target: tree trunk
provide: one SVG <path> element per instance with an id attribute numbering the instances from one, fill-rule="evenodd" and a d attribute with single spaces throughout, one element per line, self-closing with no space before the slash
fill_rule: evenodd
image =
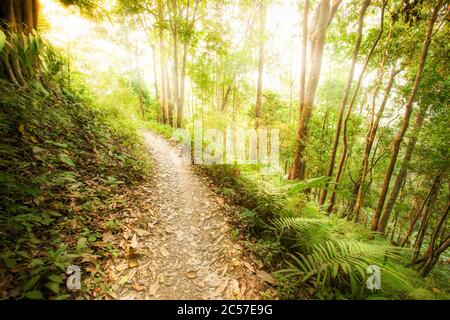
<path id="1" fill-rule="evenodd" d="M 13 0 L 14 9 L 16 29 L 15 31 L 20 33 L 23 32 L 23 5 L 22 1 Z"/>
<path id="2" fill-rule="evenodd" d="M 412 233 L 416 223 L 418 220 L 424 209 L 426 205 L 428 200 L 430 197 L 432 193 L 433 187 L 432 187 L 429 192 L 428 192 L 421 205 L 416 214 L 413 218 L 408 229 L 404 239 L 403 240 L 399 246 L 404 247 Z M 411 213 L 414 213 L 414 203 L 413 203 L 411 211 Z"/>
<path id="3" fill-rule="evenodd" d="M 166 66 L 166 62 L 164 50 L 165 45 L 164 44 L 164 38 L 163 27 L 162 25 L 164 20 L 163 15 L 163 9 L 162 0 L 157 0 L 157 5 L 159 28 L 159 37 L 160 59 L 161 85 L 161 104 L 163 119 L 163 123 L 166 124 L 168 123 L 168 110 L 167 87 L 167 79 L 166 75 L 167 73 Z"/>
<path id="4" fill-rule="evenodd" d="M 387 224 L 393 208 L 395 204 L 401 188 L 405 182 L 409 165 L 415 148 L 425 116 L 428 106 L 424 105 L 417 114 L 414 126 L 411 133 L 411 136 L 408 143 L 403 161 L 402 161 L 399 172 L 397 176 L 388 201 L 386 207 L 382 216 L 379 223 L 379 231 L 383 233 L 385 228 Z"/>
<path id="5" fill-rule="evenodd" d="M 362 29 L 363 27 L 365 14 L 372 0 L 361 0 L 361 6 L 359 14 L 357 35 L 357 39 L 355 45 L 352 55 L 352 59 L 349 73 L 344 91 L 344 95 L 339 110 L 337 123 L 334 140 L 331 153 L 327 172 L 326 176 L 331 178 L 333 173 L 335 161 L 337 150 L 339 143 L 342 122 L 350 91 L 353 80 L 355 68 L 362 40 Z M 327 188 L 324 188 L 320 197 L 319 205 L 323 205 L 325 201 L 327 194 Z"/>
<path id="6" fill-rule="evenodd" d="M 33 0 L 23 0 L 23 17 L 24 29 L 25 33 L 28 33 L 33 30 L 34 24 L 35 26 L 33 19 Z"/>
<path id="7" fill-rule="evenodd" d="M 308 24 L 309 4 L 309 0 L 305 0 L 303 9 L 302 28 L 302 40 L 301 63 L 300 75 L 299 88 L 299 95 L 298 118 L 298 130 L 301 127 L 300 124 L 302 120 L 302 114 L 305 96 L 306 75 L 307 61 L 308 32 Z M 298 178 L 301 174 L 300 161 L 300 149 L 297 145 L 293 163 L 290 171 L 288 177 L 290 179 L 294 179 Z M 297 138 L 297 144 L 301 142 L 301 132 L 297 130 L 296 140 Z"/>
<path id="8" fill-rule="evenodd" d="M 226 108 L 228 101 L 229 96 L 231 92 L 232 85 L 228 85 L 230 86 L 227 86 L 227 91 L 226 89 L 225 94 L 223 98 L 221 107 L 221 111 L 224 112 L 226 111 Z"/>
<path id="9" fill-rule="evenodd" d="M 408 101 L 405 107 L 405 113 L 402 127 L 394 139 L 392 146 L 391 158 L 386 172 L 379 200 L 372 222 L 372 231 L 379 231 L 379 221 L 385 202 L 390 183 L 400 148 L 401 143 L 408 127 L 414 101 L 418 89 L 421 81 L 431 39 L 435 22 L 437 18 L 438 13 L 442 6 L 443 0 L 438 0 L 434 8 L 428 24 L 427 33 L 423 46 L 420 62 L 413 87 Z"/>
<path id="10" fill-rule="evenodd" d="M 426 261 L 422 268 L 421 272 L 420 270 L 420 275 L 423 277 L 427 276 L 428 274 L 439 259 L 439 257 L 450 245 L 450 234 L 448 234 L 435 250 L 434 253 L 433 257 L 427 257 L 422 260 Z"/>
<path id="11" fill-rule="evenodd" d="M 312 45 L 313 51 L 311 65 L 307 84 L 305 86 L 303 101 L 299 105 L 300 110 L 297 133 L 296 134 L 296 147 L 295 154 L 290 173 L 290 179 L 305 179 L 306 166 L 305 153 L 308 137 L 308 126 L 312 113 L 312 109 L 314 105 L 315 94 L 320 75 L 326 34 L 328 25 L 330 10 L 330 0 L 322 0 L 319 5 L 318 12 L 318 17 L 315 32 L 313 37 L 314 41 Z M 303 49 L 303 54 L 307 53 L 305 46 Z M 307 23 L 307 16 L 304 20 L 303 24 Z M 303 37 L 307 37 L 305 33 Z"/>
<path id="12" fill-rule="evenodd" d="M 174 97 L 173 90 L 170 85 L 170 81 L 169 70 L 170 68 L 169 61 L 166 61 L 165 71 L 166 73 L 166 85 L 167 89 L 168 105 L 168 124 L 173 127 L 173 121 L 174 109 L 173 105 Z"/>
<path id="13" fill-rule="evenodd" d="M 38 28 L 39 17 L 40 5 L 39 0 L 32 0 L 33 12 L 33 28 L 37 30 Z"/>
<path id="14" fill-rule="evenodd" d="M 346 134 L 348 121 L 357 98 L 361 84 L 364 75 L 370 60 L 379 41 L 383 32 L 384 20 L 384 14 L 386 2 L 383 2 L 382 12 L 381 13 L 380 30 L 366 58 L 361 72 L 357 81 L 355 90 L 352 97 L 344 122 L 343 137 L 343 148 L 339 163 L 332 194 L 329 200 L 329 203 L 327 208 L 327 212 L 330 213 L 332 212 L 335 203 L 336 197 L 336 192 L 346 158 L 347 154 L 347 136 Z M 363 18 L 364 17 L 360 17 L 360 23 L 359 28 L 362 28 Z M 325 195 L 326 198 L 326 192 Z"/>
<path id="15" fill-rule="evenodd" d="M 426 210 L 421 222 L 416 240 L 414 244 L 413 263 L 417 260 L 428 226 L 429 220 L 433 211 L 433 205 L 436 200 L 440 187 L 441 180 L 443 175 L 440 171 L 438 175 L 435 179 L 432 187 L 430 192 L 431 192 L 427 206 L 427 210 Z"/>
<path id="16" fill-rule="evenodd" d="M 189 22 L 189 16 L 190 0 L 188 0 L 186 7 L 186 15 L 185 22 L 188 27 L 188 34 L 184 42 L 183 51 L 183 56 L 181 69 L 180 90 L 179 102 L 178 106 L 177 117 L 177 127 L 181 127 L 183 118 L 184 99 L 185 85 L 186 72 L 188 51 L 189 50 L 190 40 L 192 36 L 191 33 L 195 24 L 196 16 L 199 0 L 195 0 L 195 4 L 194 9 L 192 20 L 193 21 Z"/>
<path id="17" fill-rule="evenodd" d="M 154 44 L 151 45 L 152 50 L 153 60 L 153 66 L 154 80 L 155 98 L 157 100 L 159 100 L 160 96 L 159 98 L 158 80 L 157 68 L 156 57 L 156 49 Z"/>
<path id="18" fill-rule="evenodd" d="M 449 201 L 446 207 L 446 208 L 440 218 L 430 238 L 430 241 L 429 246 L 426 252 L 428 252 L 424 255 L 428 257 L 420 273 L 422 277 L 426 276 L 431 270 L 434 265 L 438 259 L 439 255 L 436 255 L 436 250 L 435 246 L 438 235 L 447 218 L 450 208 L 450 203 Z"/>
<path id="19" fill-rule="evenodd" d="M 255 127 L 258 128 L 260 124 L 262 112 L 262 103 L 263 81 L 264 55 L 265 30 L 266 10 L 266 4 L 262 0 L 260 4 L 259 39 L 259 50 L 258 69 L 257 92 L 256 96 L 255 115 Z"/>
<path id="20" fill-rule="evenodd" d="M 366 137 L 366 144 L 364 152 L 362 167 L 360 173 L 360 177 L 356 198 L 355 206 L 353 209 L 354 222 L 355 220 L 356 224 L 359 220 L 359 215 L 362 202 L 365 180 L 368 172 L 369 166 L 369 158 L 375 137 L 378 130 L 379 124 L 381 119 L 387 102 L 394 82 L 395 77 L 398 72 L 393 66 L 391 74 L 388 83 L 384 91 L 383 100 L 377 113 L 375 121 L 372 128 L 370 128 Z M 372 103 L 373 110 L 374 107 L 376 96 L 375 97 L 376 92 L 374 92 Z"/>

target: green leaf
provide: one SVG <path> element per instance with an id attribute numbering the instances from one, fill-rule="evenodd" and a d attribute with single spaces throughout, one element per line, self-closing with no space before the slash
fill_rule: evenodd
<path id="1" fill-rule="evenodd" d="M 77 242 L 76 249 L 79 250 L 84 249 L 82 248 L 86 247 L 87 239 L 84 237 L 80 237 Z"/>
<path id="2" fill-rule="evenodd" d="M 65 154 L 60 154 L 59 156 L 60 160 L 71 167 L 75 167 L 75 163 L 70 157 Z"/>
<path id="3" fill-rule="evenodd" d="M 289 192 L 291 194 L 297 193 L 306 189 L 318 187 L 321 187 L 328 179 L 328 177 L 324 176 L 320 176 L 322 177 L 318 177 L 309 179 L 293 184 L 290 189 Z"/>
<path id="4" fill-rule="evenodd" d="M 6 41 L 6 36 L 2 30 L 0 30 L 0 54 L 2 50 L 5 45 Z"/>
<path id="5" fill-rule="evenodd" d="M 37 276 L 32 277 L 26 284 L 24 288 L 24 291 L 28 291 L 33 288 L 40 278 L 40 275 L 35 275 Z"/>
<path id="6" fill-rule="evenodd" d="M 44 298 L 42 293 L 40 291 L 34 290 L 36 291 L 31 291 L 26 293 L 24 296 L 25 297 L 31 299 L 42 299 Z"/>
<path id="7" fill-rule="evenodd" d="M 58 284 L 63 282 L 63 281 L 60 276 L 55 274 L 52 274 L 47 276 L 47 279 L 51 280 L 53 282 L 58 283 Z"/>
<path id="8" fill-rule="evenodd" d="M 47 282 L 45 285 L 46 288 L 50 289 L 53 293 L 58 294 L 59 294 L 60 290 L 59 285 L 59 283 L 54 282 L 50 281 L 52 282 Z"/>
<path id="9" fill-rule="evenodd" d="M 43 265 L 45 264 L 43 260 L 38 258 L 33 259 L 31 260 L 31 264 L 32 266 Z"/>
<path id="10" fill-rule="evenodd" d="M 58 257 L 59 256 L 66 250 L 68 246 L 66 245 L 61 245 L 54 254 L 54 257 Z"/>

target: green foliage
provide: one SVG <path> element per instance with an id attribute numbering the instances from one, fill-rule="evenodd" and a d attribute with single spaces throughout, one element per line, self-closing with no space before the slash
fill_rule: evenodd
<path id="1" fill-rule="evenodd" d="M 103 250 L 98 257 L 92 255 L 102 236 L 103 230 L 118 228 L 116 224 L 103 224 L 101 217 L 108 211 L 108 207 L 126 183 L 128 187 L 144 178 L 149 167 L 142 150 L 137 132 L 137 122 L 132 120 L 134 106 L 125 100 L 113 105 L 106 103 L 110 97 L 100 90 L 91 95 L 87 91 L 81 80 L 73 76 L 70 87 L 68 83 L 68 75 L 64 68 L 65 61 L 55 49 L 47 46 L 37 49 L 44 63 L 37 80 L 31 78 L 22 90 L 17 90 L 8 82 L 0 80 L 0 230 L 0 278 L 6 279 L 4 290 L 9 297 L 36 299 L 66 299 L 74 296 L 66 291 L 64 278 L 67 266 L 73 264 L 84 266 L 99 259 L 106 259 L 113 254 L 114 248 Z M 23 50 L 25 60 L 34 49 Z M 130 92 L 129 97 L 136 98 L 131 89 L 121 89 Z M 91 290 L 93 285 L 85 285 L 85 290 Z"/>

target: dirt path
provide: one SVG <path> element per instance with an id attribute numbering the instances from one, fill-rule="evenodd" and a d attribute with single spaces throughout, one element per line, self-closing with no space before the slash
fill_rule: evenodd
<path id="1" fill-rule="evenodd" d="M 258 263 L 246 256 L 240 243 L 231 240 L 230 213 L 223 207 L 223 200 L 209 189 L 207 179 L 196 174 L 192 167 L 177 148 L 173 147 L 165 140 L 153 133 L 146 130 L 143 134 L 151 156 L 155 163 L 152 186 L 147 188 L 151 211 L 134 213 L 129 220 L 132 225 L 126 237 L 129 244 L 127 261 L 117 261 L 112 271 L 117 279 L 112 296 L 116 298 L 135 299 L 261 299 L 261 293 L 268 287 L 259 280 L 270 276 L 258 268 Z"/>

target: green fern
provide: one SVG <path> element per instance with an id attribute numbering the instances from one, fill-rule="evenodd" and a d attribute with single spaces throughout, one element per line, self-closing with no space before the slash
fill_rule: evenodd
<path id="1" fill-rule="evenodd" d="M 289 263 L 290 268 L 278 271 L 288 277 L 296 277 L 295 283 L 305 282 L 313 276 L 319 284 L 323 284 L 332 279 L 343 279 L 343 276 L 352 273 L 365 277 L 367 266 L 372 264 L 379 265 L 382 270 L 392 273 L 393 271 L 382 266 L 382 259 L 387 257 L 394 259 L 398 259 L 395 248 L 387 245 L 379 245 L 369 244 L 352 240 L 335 240 L 313 245 L 311 247 L 310 253 L 306 255 L 301 254 L 297 257 L 291 254 L 294 264 Z M 397 273 L 396 277 L 401 277 Z"/>
<path id="2" fill-rule="evenodd" d="M 317 228 L 317 226 L 328 223 L 325 219 L 310 218 L 298 217 L 281 217 L 273 220 L 273 226 L 277 229 L 281 231 L 288 229 L 290 229 L 301 232 L 307 230 L 311 230 Z"/>

